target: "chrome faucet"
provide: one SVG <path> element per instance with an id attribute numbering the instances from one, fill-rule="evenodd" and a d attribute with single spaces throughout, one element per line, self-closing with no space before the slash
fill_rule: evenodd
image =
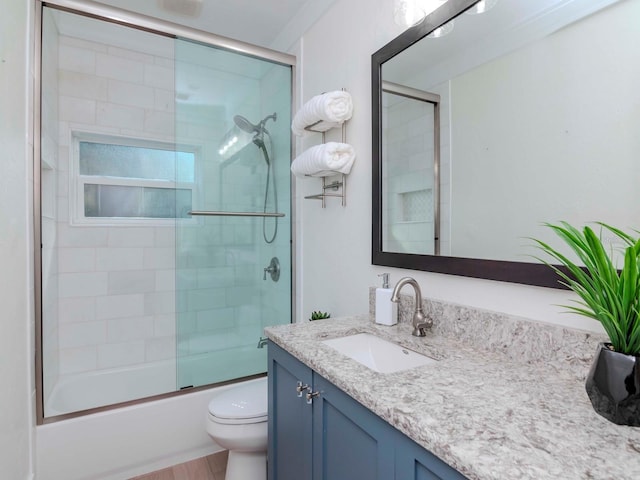
<path id="1" fill-rule="evenodd" d="M 411 335 L 421 337 L 426 335 L 425 329 L 431 328 L 433 322 L 424 315 L 421 290 L 416 280 L 410 277 L 404 277 L 398 281 L 393 291 L 391 299 L 392 302 L 399 302 L 399 292 L 404 285 L 409 284 L 414 288 L 415 298 L 415 310 L 413 315 L 412 324 L 414 329 Z"/>

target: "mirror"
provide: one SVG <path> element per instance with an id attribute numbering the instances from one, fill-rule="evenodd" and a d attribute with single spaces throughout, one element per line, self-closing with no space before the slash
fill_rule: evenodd
<path id="1" fill-rule="evenodd" d="M 482 1 L 450 0 L 415 27 L 409 30 L 372 55 L 373 133 L 373 207 L 372 264 L 560 288 L 555 273 L 534 259 L 537 253 L 529 239 L 533 237 L 560 246 L 552 232 L 541 224 L 565 220 L 577 226 L 600 220 L 628 230 L 640 225 L 640 94 L 640 66 L 636 46 L 640 44 L 640 30 L 635 19 L 640 18 L 640 0 L 488 0 Z"/>

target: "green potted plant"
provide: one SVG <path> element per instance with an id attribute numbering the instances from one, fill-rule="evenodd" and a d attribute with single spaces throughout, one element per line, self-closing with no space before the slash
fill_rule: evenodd
<path id="1" fill-rule="evenodd" d="M 640 426 L 640 239 L 604 223 L 597 223 L 602 229 L 614 235 L 624 246 L 624 263 L 619 271 L 612 258 L 614 251 L 608 252 L 599 236 L 587 225 L 581 231 L 566 222 L 561 221 L 559 225 L 547 224 L 570 248 L 583 265 L 576 264 L 564 254 L 540 240 L 534 239 L 538 247 L 560 264 L 555 266 L 544 260 L 560 277 L 562 283 L 578 295 L 580 299 L 573 305 L 564 307 L 575 313 L 598 320 L 602 325 L 609 338 L 609 342 L 600 344 L 586 381 L 587 393 L 596 412 L 615 423 L 623 425 Z"/>
<path id="2" fill-rule="evenodd" d="M 317 311 L 313 311 L 310 320 L 312 321 L 317 320 L 330 318 L 330 314 L 326 312 Z"/>

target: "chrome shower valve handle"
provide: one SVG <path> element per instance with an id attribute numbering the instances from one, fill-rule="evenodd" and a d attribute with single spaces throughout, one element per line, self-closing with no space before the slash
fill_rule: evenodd
<path id="1" fill-rule="evenodd" d="M 267 273 L 269 273 L 272 281 L 277 282 L 280 276 L 280 265 L 279 261 L 277 257 L 273 257 L 270 262 L 269 266 L 265 267 L 263 271 L 264 271 L 263 278 L 266 282 L 267 277 Z"/>

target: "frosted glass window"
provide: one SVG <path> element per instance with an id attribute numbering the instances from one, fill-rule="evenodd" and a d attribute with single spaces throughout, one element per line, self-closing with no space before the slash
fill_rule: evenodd
<path id="1" fill-rule="evenodd" d="M 147 187 L 109 185 L 91 184 L 85 183 L 84 188 L 84 211 L 85 217 L 104 217 L 167 218 L 188 218 L 192 203 L 192 192 L 188 189 L 174 189 Z"/>
<path id="2" fill-rule="evenodd" d="M 186 152 L 154 148 L 147 148 L 134 146 L 107 144 L 82 141 L 79 144 L 79 170 L 81 175 L 89 175 L 156 180 L 194 182 L 195 154 L 191 152 Z"/>
<path id="3" fill-rule="evenodd" d="M 77 202 L 75 220 L 82 223 L 103 224 L 105 219 L 110 219 L 108 223 L 119 222 L 125 223 L 146 222 L 179 218 L 189 218 L 188 212 L 192 210 L 193 192 L 195 187 L 196 147 L 191 152 L 188 148 L 174 149 L 173 145 L 134 139 L 119 138 L 91 134 L 90 139 L 80 134 L 76 144 Z"/>

